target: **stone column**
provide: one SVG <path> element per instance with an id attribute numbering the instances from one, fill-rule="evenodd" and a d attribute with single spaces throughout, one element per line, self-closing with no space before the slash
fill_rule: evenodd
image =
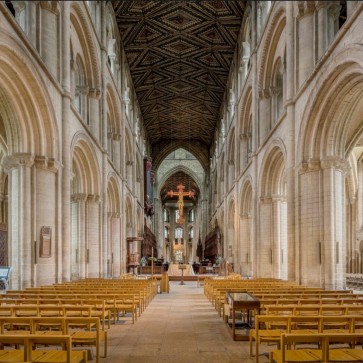
<path id="1" fill-rule="evenodd" d="M 36 277 L 34 275 L 34 282 L 36 286 L 47 285 L 57 282 L 60 275 L 58 272 L 61 261 L 61 247 L 62 243 L 59 239 L 59 224 L 58 215 L 60 211 L 60 199 L 58 195 L 57 180 L 57 172 L 60 168 L 59 164 L 44 157 L 36 157 L 32 174 L 32 209 L 34 215 L 33 222 L 32 240 L 38 242 Z M 41 251 L 42 244 L 41 233 L 43 227 L 49 227 L 51 235 L 50 248 L 50 256 L 46 255 L 42 256 Z"/>
<path id="2" fill-rule="evenodd" d="M 102 137 L 102 146 L 103 150 L 102 155 L 102 174 L 101 176 L 102 184 L 101 198 L 102 196 L 101 211 L 101 218 L 99 218 L 101 228 L 100 239 L 100 252 L 101 256 L 99 261 L 100 267 L 100 272 L 102 277 L 107 277 L 107 196 L 108 174 L 107 140 L 108 135 L 107 120 L 107 105 L 106 88 L 108 81 L 106 77 L 108 73 L 107 64 L 107 37 L 106 30 L 107 26 L 106 22 L 107 20 L 106 3 L 101 1 L 101 63 L 102 75 L 101 106 L 101 125 L 102 129 L 101 133 Z"/>
<path id="3" fill-rule="evenodd" d="M 9 208 L 9 229 L 8 238 L 11 243 L 9 243 L 9 265 L 13 267 L 11 285 L 11 289 L 22 289 L 33 286 L 34 272 L 33 268 L 35 261 L 34 243 L 31 232 L 32 230 L 32 210 L 31 197 L 32 193 L 31 186 L 31 168 L 34 162 L 33 158 L 30 154 L 20 153 L 4 158 L 3 165 L 8 174 Z"/>
<path id="4" fill-rule="evenodd" d="M 243 214 L 240 218 L 240 233 L 239 237 L 240 245 L 240 259 L 239 257 L 240 265 L 240 273 L 244 276 L 249 276 L 249 272 L 250 252 L 250 233 L 249 218 L 248 214 Z"/>
<path id="5" fill-rule="evenodd" d="M 100 222 L 102 219 L 100 216 L 100 203 L 102 207 L 100 196 L 95 195 L 88 195 L 87 200 L 87 216 L 86 220 L 87 226 L 87 250 L 86 254 L 87 258 L 88 272 L 87 277 L 96 278 L 101 277 L 107 277 L 107 234 L 105 239 L 103 239 L 103 245 L 100 244 Z M 107 218 L 103 221 L 107 228 Z"/>
<path id="6" fill-rule="evenodd" d="M 319 59 L 324 55 L 326 50 L 328 46 L 328 28 L 327 26 L 328 16 L 327 14 L 329 2 L 327 1 L 316 1 L 316 8 L 318 12 L 318 59 Z"/>
<path id="7" fill-rule="evenodd" d="M 267 136 L 271 127 L 271 102 L 270 91 L 268 90 L 260 90 L 259 93 L 259 117 L 256 119 L 259 120 L 259 135 L 258 144 L 261 144 L 263 141 Z"/>
<path id="8" fill-rule="evenodd" d="M 346 259 L 345 252 L 345 208 L 345 198 L 344 161 L 336 158 L 326 158 L 320 163 L 323 170 L 324 215 L 324 237 L 323 241 L 324 255 L 324 288 L 329 289 L 340 289 L 344 287 L 345 283 L 342 278 L 346 276 L 343 272 L 343 267 Z"/>
<path id="9" fill-rule="evenodd" d="M 287 266 L 287 279 L 290 281 L 296 281 L 299 270 L 299 262 L 296 256 L 296 236 L 298 228 L 298 224 L 296 220 L 295 207 L 296 188 L 295 183 L 296 182 L 295 175 L 295 105 L 293 101 L 295 94 L 295 38 L 294 25 L 295 21 L 293 11 L 293 2 L 289 1 L 286 4 L 286 67 L 286 99 L 285 103 L 286 111 L 286 118 L 288 126 L 288 136 L 286 144 L 288 149 L 286 161 L 287 196 L 287 254 L 284 258 L 284 262 Z"/>
<path id="10" fill-rule="evenodd" d="M 259 240 L 256 253 L 257 253 L 257 277 L 272 277 L 276 278 L 275 271 L 273 271 L 274 263 L 278 263 L 273 260 L 273 227 L 272 222 L 273 210 L 272 199 L 269 197 L 261 197 L 259 205 L 259 220 L 264 222 L 260 223 Z"/>
<path id="11" fill-rule="evenodd" d="M 61 177 L 62 175 L 62 232 L 61 236 L 62 246 L 62 277 L 63 281 L 70 281 L 71 266 L 70 265 L 70 243 L 71 239 L 70 228 L 70 202 L 71 198 L 70 191 L 71 169 L 72 169 L 70 128 L 70 105 L 71 101 L 70 84 L 70 2 L 62 2 L 63 9 L 62 20 L 62 54 L 61 58 L 62 64 L 62 85 L 63 89 L 62 104 L 62 124 L 60 144 L 62 148 L 62 161 L 63 167 Z"/>
<path id="12" fill-rule="evenodd" d="M 298 31 L 297 38 L 298 42 L 297 46 L 298 50 L 298 86 L 300 87 L 304 83 L 311 73 L 314 67 L 315 58 L 314 53 L 314 33 L 315 29 L 314 24 L 314 17 L 315 5 L 314 1 L 298 1 L 298 12 L 297 23 Z"/>
<path id="13" fill-rule="evenodd" d="M 112 245 L 111 250 L 110 262 L 111 268 L 111 272 L 112 277 L 118 278 L 121 273 L 121 263 L 120 259 L 121 253 L 121 238 L 120 234 L 121 230 L 121 221 L 119 213 L 114 213 L 111 217 L 111 244 Z"/>
<path id="14" fill-rule="evenodd" d="M 120 171 L 121 169 L 120 151 L 121 145 L 121 134 L 115 133 L 114 132 L 112 141 L 113 143 L 113 160 L 116 170 Z"/>
<path id="15" fill-rule="evenodd" d="M 85 193 L 80 193 L 72 195 L 72 200 L 75 204 L 74 208 L 77 210 L 74 216 L 73 226 L 76 227 L 72 234 L 74 240 L 72 240 L 72 251 L 71 249 L 72 262 L 76 262 L 76 265 L 72 265 L 72 276 L 75 278 L 82 279 L 87 277 L 87 270 L 86 266 L 87 262 L 87 247 L 86 241 L 87 237 L 86 224 L 87 213 L 86 208 L 86 203 L 88 195 Z"/>
<path id="16" fill-rule="evenodd" d="M 29 1 L 27 2 L 28 10 L 28 37 L 30 41 L 34 48 L 39 49 L 37 42 L 37 26 L 40 26 L 39 25 L 37 21 L 37 7 L 39 2 L 37 1 Z"/>
<path id="17" fill-rule="evenodd" d="M 60 72 L 59 67 L 59 58 L 58 35 L 58 19 L 60 11 L 59 6 L 57 1 L 40 1 L 41 17 L 41 31 L 40 29 L 41 44 L 40 53 L 47 67 L 56 79 L 59 79 Z M 68 58 L 68 62 L 71 60 Z"/>
<path id="18" fill-rule="evenodd" d="M 98 89 L 92 88 L 88 90 L 89 102 L 89 109 L 90 111 L 89 116 L 89 120 L 90 128 L 91 132 L 98 141 L 102 141 L 100 139 L 100 101 L 101 91 Z"/>

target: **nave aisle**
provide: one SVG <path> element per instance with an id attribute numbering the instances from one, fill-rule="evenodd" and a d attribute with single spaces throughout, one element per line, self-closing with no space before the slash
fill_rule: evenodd
<path id="1" fill-rule="evenodd" d="M 101 359 L 101 363 L 212 363 L 251 363 L 255 361 L 249 357 L 248 342 L 233 341 L 225 325 L 203 293 L 203 287 L 197 287 L 197 282 L 188 282 L 182 286 L 177 282 L 171 282 L 169 294 L 158 294 L 133 326 L 129 319 L 116 327 L 112 326 L 109 332 L 109 355 L 107 359 Z M 266 363 L 269 359 L 265 356 L 260 356 L 260 363 Z"/>

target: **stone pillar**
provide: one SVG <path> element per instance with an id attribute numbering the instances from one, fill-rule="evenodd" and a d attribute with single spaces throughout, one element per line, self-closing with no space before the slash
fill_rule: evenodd
<path id="1" fill-rule="evenodd" d="M 293 2 L 289 1 L 286 4 L 286 80 L 286 99 L 285 103 L 286 111 L 286 118 L 288 126 L 288 136 L 286 144 L 288 149 L 286 161 L 287 196 L 287 249 L 283 264 L 287 265 L 287 279 L 290 281 L 296 281 L 299 270 L 299 262 L 296 256 L 296 236 L 298 229 L 298 223 L 296 223 L 295 204 L 296 191 L 295 184 L 295 105 L 293 101 L 295 94 L 295 40 L 294 25 L 295 21 L 293 11 Z"/>
<path id="2" fill-rule="evenodd" d="M 327 24 L 328 18 L 328 14 L 327 14 L 329 2 L 327 1 L 316 1 L 316 8 L 318 12 L 318 59 L 319 59 L 324 55 L 326 50 L 328 46 L 328 28 Z"/>
<path id="3" fill-rule="evenodd" d="M 36 286 L 47 285 L 57 282 L 60 275 L 58 272 L 61 261 L 59 257 L 61 254 L 61 241 L 59 240 L 58 225 L 59 203 L 62 203 L 58 197 L 57 180 L 57 173 L 59 165 L 44 157 L 35 157 L 35 167 L 32 172 L 32 183 L 33 221 L 33 240 L 37 242 L 37 255 L 36 276 L 34 276 L 34 282 Z M 42 255 L 42 242 L 41 235 L 42 227 L 50 227 L 51 236 L 50 249 L 50 256 Z"/>
<path id="4" fill-rule="evenodd" d="M 89 102 L 89 107 L 90 111 L 89 115 L 89 120 L 90 128 L 91 132 L 98 141 L 100 141 L 100 97 L 101 93 L 99 89 L 92 88 L 88 90 Z"/>
<path id="5" fill-rule="evenodd" d="M 257 118 L 259 121 L 259 135 L 258 144 L 261 144 L 268 134 L 271 126 L 270 121 L 271 123 L 271 102 L 270 91 L 268 90 L 260 90 L 259 93 L 259 118 Z"/>
<path id="6" fill-rule="evenodd" d="M 107 277 L 107 234 L 101 246 L 100 241 L 100 221 L 102 220 L 100 217 L 100 200 L 99 196 L 95 195 L 88 195 L 87 202 L 87 216 L 86 220 L 87 226 L 87 251 L 86 251 L 88 270 L 87 277 L 96 278 L 101 277 Z M 107 217 L 105 221 L 106 226 L 107 228 Z M 101 247 L 103 248 L 101 251 Z"/>
<path id="7" fill-rule="evenodd" d="M 34 271 L 33 267 L 35 262 L 34 243 L 31 232 L 32 230 L 32 208 L 31 197 L 32 193 L 31 186 L 31 168 L 34 161 L 32 155 L 19 153 L 5 158 L 3 162 L 4 168 L 8 172 L 9 210 L 8 214 L 9 222 L 9 229 L 8 240 L 12 242 L 9 245 L 9 265 L 13 267 L 11 285 L 11 289 L 22 289 L 33 286 L 34 282 Z"/>
<path id="8" fill-rule="evenodd" d="M 28 37 L 30 41 L 34 48 L 39 49 L 37 42 L 37 26 L 39 25 L 37 21 L 37 11 L 38 1 L 29 1 L 27 2 L 28 10 Z"/>
<path id="9" fill-rule="evenodd" d="M 344 287 L 345 282 L 342 278 L 346 276 L 343 272 L 346 258 L 345 253 L 345 212 L 345 191 L 344 168 L 344 162 L 336 158 L 325 159 L 320 163 L 323 170 L 324 222 L 324 237 L 323 241 L 324 257 L 324 289 L 340 289 Z"/>
<path id="10" fill-rule="evenodd" d="M 239 257 L 240 265 L 240 273 L 244 276 L 249 276 L 249 265 L 251 256 L 250 255 L 250 229 L 249 222 L 250 222 L 248 214 L 243 214 L 240 219 L 240 234 L 239 238 L 240 244 L 240 259 Z"/>
<path id="11" fill-rule="evenodd" d="M 101 218 L 99 218 L 101 233 L 99 234 L 100 240 L 99 246 L 101 254 L 99 264 L 100 264 L 99 271 L 102 277 L 107 277 L 107 197 L 108 175 L 107 138 L 108 140 L 107 113 L 107 105 L 106 88 L 108 81 L 106 77 L 108 73 L 107 64 L 107 36 L 106 32 L 107 24 L 106 25 L 107 19 L 106 3 L 101 1 L 101 63 L 102 75 L 101 106 L 101 125 L 102 129 L 101 133 L 102 137 L 102 146 L 103 150 L 102 157 L 102 173 L 101 177 L 102 183 L 102 189 L 101 193 L 102 201 L 100 213 L 101 213 Z"/>
<path id="12" fill-rule="evenodd" d="M 257 273 L 256 277 L 275 277 L 273 270 L 273 239 L 272 212 L 272 199 L 267 197 L 261 197 L 259 205 L 259 220 L 264 222 L 259 224 L 260 226 L 258 244 L 256 247 L 257 261 L 256 271 Z"/>
<path id="13" fill-rule="evenodd" d="M 121 169 L 120 151 L 121 145 L 121 135 L 114 132 L 112 141 L 113 143 L 113 162 L 115 166 L 116 170 L 120 171 Z"/>
<path id="14" fill-rule="evenodd" d="M 62 27 L 62 54 L 61 58 L 62 64 L 62 85 L 63 89 L 62 104 L 62 120 L 61 139 L 60 144 L 62 148 L 62 161 L 63 167 L 61 177 L 62 175 L 62 232 L 61 236 L 62 246 L 62 277 L 63 281 L 70 281 L 71 268 L 70 261 L 70 243 L 71 239 L 70 228 L 70 203 L 71 199 L 70 190 L 71 171 L 72 167 L 71 153 L 70 144 L 71 146 L 70 129 L 70 105 L 71 101 L 70 84 L 70 2 L 63 2 Z"/>
<path id="15" fill-rule="evenodd" d="M 58 19 L 60 11 L 57 1 L 40 1 L 41 17 L 41 32 L 40 30 L 41 44 L 40 53 L 47 67 L 56 79 L 59 79 L 60 72 L 59 67 L 59 58 L 58 35 L 59 28 L 58 27 Z M 68 58 L 68 62 L 71 60 Z"/>
<path id="16" fill-rule="evenodd" d="M 297 23 L 298 31 L 297 38 L 298 42 L 297 46 L 298 50 L 298 86 L 301 87 L 311 73 L 314 67 L 315 58 L 314 53 L 314 34 L 315 30 L 314 23 L 314 17 L 315 5 L 314 1 L 298 1 L 298 12 Z"/>
<path id="17" fill-rule="evenodd" d="M 112 268 L 110 272 L 112 277 L 118 278 L 121 273 L 121 238 L 120 234 L 121 230 L 121 221 L 119 213 L 115 213 L 111 215 L 110 231 L 111 247 L 110 263 Z"/>

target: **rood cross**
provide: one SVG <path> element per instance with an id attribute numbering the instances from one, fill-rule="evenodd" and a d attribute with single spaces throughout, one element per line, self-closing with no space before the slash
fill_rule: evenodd
<path id="1" fill-rule="evenodd" d="M 193 191 L 185 192 L 184 193 L 185 186 L 181 183 L 179 183 L 178 187 L 177 185 L 178 192 L 171 191 L 167 192 L 167 195 L 170 196 L 178 196 L 178 203 L 179 213 L 179 217 L 177 221 L 178 224 L 182 224 L 184 223 L 183 208 L 184 203 L 183 202 L 183 197 L 185 196 L 189 196 L 190 198 L 194 197 L 195 193 Z"/>

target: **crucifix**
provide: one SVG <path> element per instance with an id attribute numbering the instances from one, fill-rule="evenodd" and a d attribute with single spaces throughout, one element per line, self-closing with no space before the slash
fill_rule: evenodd
<path id="1" fill-rule="evenodd" d="M 178 203 L 179 213 L 179 217 L 177 221 L 178 224 L 183 224 L 184 222 L 183 209 L 184 202 L 183 204 L 183 197 L 185 196 L 189 196 L 190 198 L 194 197 L 195 193 L 193 191 L 185 192 L 184 191 L 185 187 L 182 183 L 178 183 L 180 184 L 177 187 L 178 191 L 176 192 L 172 191 L 172 190 L 168 192 L 167 193 L 168 196 L 178 196 Z"/>

